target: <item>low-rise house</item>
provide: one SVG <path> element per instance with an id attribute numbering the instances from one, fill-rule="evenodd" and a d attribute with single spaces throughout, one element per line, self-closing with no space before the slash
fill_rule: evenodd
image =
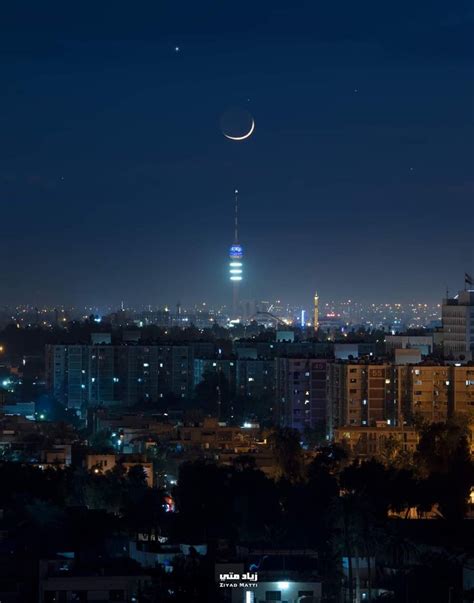
<path id="1" fill-rule="evenodd" d="M 415 452 L 418 442 L 418 432 L 412 427 L 401 426 L 397 427 L 387 425 L 385 422 L 378 422 L 375 426 L 368 427 L 364 426 L 347 426 L 338 428 L 334 430 L 334 442 L 348 447 L 352 454 L 361 458 L 380 458 L 385 455 L 391 447 L 406 452 Z"/>

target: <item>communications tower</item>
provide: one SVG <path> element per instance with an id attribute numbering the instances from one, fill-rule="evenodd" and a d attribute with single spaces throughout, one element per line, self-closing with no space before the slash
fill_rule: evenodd
<path id="1" fill-rule="evenodd" d="M 235 205 L 234 212 L 234 242 L 231 246 L 229 252 L 229 274 L 233 287 L 233 306 L 232 310 L 233 314 L 232 318 L 237 318 L 239 314 L 239 292 L 240 282 L 242 281 L 243 267 L 243 249 L 239 242 L 238 229 L 238 192 L 237 188 L 234 192 L 234 201 Z"/>
<path id="2" fill-rule="evenodd" d="M 313 327 L 315 332 L 318 330 L 319 326 L 319 296 L 317 292 L 316 291 L 314 295 L 313 316 Z"/>

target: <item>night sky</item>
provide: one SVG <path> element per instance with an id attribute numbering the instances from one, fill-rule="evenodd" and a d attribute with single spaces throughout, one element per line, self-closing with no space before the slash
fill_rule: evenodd
<path id="1" fill-rule="evenodd" d="M 364 1 L 260 1 L 48 2 L 4 2 L 0 22 L 1 107 L 0 116 L 1 281 L 0 304 L 117 304 L 123 299 L 128 304 L 227 302 L 231 294 L 226 272 L 228 246 L 233 242 L 233 189 L 239 188 L 241 200 L 241 239 L 246 255 L 246 297 L 308 303 L 316 287 L 322 299 L 351 297 L 364 301 L 437 301 L 449 287 L 462 287 L 464 270 L 473 271 L 474 202 L 473 51 L 474 11 L 470 2 L 438 0 Z M 250 111 L 256 122 L 255 134 L 246 142 L 231 142 L 222 135 L 219 119 L 230 105 Z"/>

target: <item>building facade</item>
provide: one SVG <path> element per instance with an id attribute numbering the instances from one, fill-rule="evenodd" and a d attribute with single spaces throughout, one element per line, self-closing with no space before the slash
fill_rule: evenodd
<path id="1" fill-rule="evenodd" d="M 326 383 L 328 366 L 328 360 L 313 358 L 295 358 L 281 357 L 276 359 L 276 408 L 277 422 L 281 425 L 302 431 L 306 428 L 326 430 L 326 417 L 327 401 L 326 397 L 327 387 Z"/>
<path id="2" fill-rule="evenodd" d="M 343 427 L 372 427 L 383 422 L 390 427 L 401 427 L 412 422 L 417 417 L 428 423 L 445 421 L 451 416 L 457 413 L 470 414 L 474 409 L 474 366 L 450 365 L 430 365 L 421 363 L 414 365 L 346 363 L 330 363 L 328 370 L 328 431 L 330 438 L 334 437 L 334 430 Z"/>
<path id="3" fill-rule="evenodd" d="M 472 360 L 474 356 L 474 290 L 460 291 L 454 298 L 443 299 L 442 310 L 443 348 L 445 358 L 449 358 L 465 360 Z"/>
<path id="4" fill-rule="evenodd" d="M 48 388 L 52 395 L 67 407 L 75 410 L 79 413 L 89 406 L 109 406 L 119 404 L 131 406 L 140 402 L 157 401 L 170 393 L 181 398 L 189 397 L 193 393 L 194 383 L 194 357 L 195 351 L 192 345 L 167 346 L 157 345 L 47 345 L 46 350 L 46 376 Z"/>

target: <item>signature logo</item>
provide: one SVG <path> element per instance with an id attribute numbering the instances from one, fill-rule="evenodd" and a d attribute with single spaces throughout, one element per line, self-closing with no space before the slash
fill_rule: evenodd
<path id="1" fill-rule="evenodd" d="M 257 587 L 258 575 L 256 572 L 248 572 L 244 571 L 243 564 L 228 564 L 224 565 L 216 565 L 216 579 L 219 584 L 219 588 L 248 588 Z"/>

